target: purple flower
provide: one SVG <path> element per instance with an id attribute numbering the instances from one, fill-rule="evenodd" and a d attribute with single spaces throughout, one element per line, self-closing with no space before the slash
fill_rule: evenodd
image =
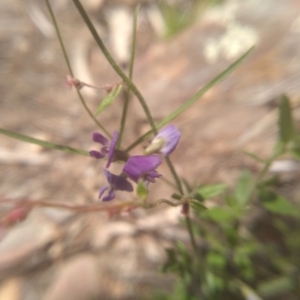
<path id="1" fill-rule="evenodd" d="M 146 185 L 147 185 L 151 182 L 155 182 L 155 178 L 161 177 L 161 173 L 160 175 L 155 169 L 160 165 L 162 161 L 161 160 L 158 156 L 154 155 L 151 155 L 147 156 L 131 156 L 126 163 L 123 169 L 123 172 L 127 174 L 129 178 L 136 182 L 140 179 L 144 180 Z"/>
<path id="2" fill-rule="evenodd" d="M 104 173 L 106 177 L 109 184 L 109 186 L 105 186 L 100 189 L 99 196 L 98 198 L 101 199 L 101 198 L 106 191 L 108 191 L 106 196 L 104 197 L 103 197 L 102 201 L 110 201 L 115 198 L 115 192 L 116 190 L 132 192 L 133 191 L 133 187 L 130 182 L 127 181 L 124 177 L 112 174 L 108 170 L 104 169 Z"/>
<path id="3" fill-rule="evenodd" d="M 181 134 L 177 127 L 173 125 L 168 125 L 158 132 L 158 133 L 154 138 L 149 146 L 146 148 L 145 152 L 146 154 L 150 154 L 155 152 L 159 152 L 166 156 L 170 155 L 175 149 L 178 143 L 181 136 Z"/>
<path id="4" fill-rule="evenodd" d="M 117 143 L 119 134 L 118 131 L 114 131 L 113 138 L 109 146 L 109 140 L 101 134 L 97 132 L 93 133 L 93 140 L 98 143 L 99 143 L 103 146 L 100 151 L 92 150 L 89 152 L 91 157 L 98 159 L 105 158 L 103 157 L 108 156 L 108 160 L 106 166 L 106 168 L 110 168 L 109 167 L 114 158 L 114 156 L 116 149 L 115 150 Z"/>

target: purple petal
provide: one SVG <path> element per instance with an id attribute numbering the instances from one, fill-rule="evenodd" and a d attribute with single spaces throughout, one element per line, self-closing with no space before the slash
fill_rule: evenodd
<path id="1" fill-rule="evenodd" d="M 97 132 L 94 132 L 93 135 L 93 141 L 101 144 L 104 146 L 106 146 L 108 143 L 108 139 L 101 134 Z"/>
<path id="2" fill-rule="evenodd" d="M 157 178 L 161 177 L 162 175 L 158 173 L 158 172 L 154 170 L 155 171 L 151 171 L 147 173 L 147 178 L 150 177 L 153 181 L 154 183 L 154 179 Z"/>
<path id="3" fill-rule="evenodd" d="M 110 190 L 107 196 L 103 197 L 102 201 L 110 201 L 115 198 L 115 191 L 114 189 L 110 189 Z"/>
<path id="4" fill-rule="evenodd" d="M 97 159 L 101 159 L 101 158 L 105 157 L 105 154 L 100 153 L 100 152 L 95 150 L 91 150 L 89 153 L 91 157 L 93 157 Z"/>
<path id="5" fill-rule="evenodd" d="M 100 189 L 98 198 L 100 199 L 106 190 L 110 188 L 107 186 L 103 186 L 105 187 L 101 187 Z"/>
<path id="6" fill-rule="evenodd" d="M 133 187 L 130 182 L 129 182 L 124 178 L 121 176 L 110 173 L 108 170 L 104 169 L 104 173 L 111 187 L 116 190 L 132 192 L 133 191 Z"/>
<path id="7" fill-rule="evenodd" d="M 148 156 L 131 156 L 128 160 L 123 169 L 123 170 L 128 176 L 130 178 L 134 181 L 137 182 L 139 178 L 143 177 L 146 174 L 151 171 L 153 171 L 160 165 L 162 161 L 161 160 L 158 156 L 154 155 L 150 155 Z"/>
<path id="8" fill-rule="evenodd" d="M 132 192 L 133 191 L 133 187 L 131 183 L 129 182 L 124 178 L 120 176 L 117 176 L 116 180 L 115 181 L 115 187 L 117 190 L 124 191 Z"/>
<path id="9" fill-rule="evenodd" d="M 146 186 L 148 187 L 149 183 L 152 182 L 150 183 L 155 183 L 155 179 L 160 177 L 163 176 L 156 171 L 149 171 L 151 172 L 147 173 L 148 174 L 144 177 Z"/>
<path id="10" fill-rule="evenodd" d="M 106 168 L 110 168 L 109 167 L 114 157 L 114 154 L 118 139 L 119 135 L 119 132 L 118 131 L 114 131 L 113 138 L 110 144 L 109 150 L 108 153 L 108 160 L 106 166 Z"/>
<path id="11" fill-rule="evenodd" d="M 169 125 L 165 127 L 156 135 L 156 136 L 153 141 L 157 140 L 155 139 L 160 139 L 162 138 L 165 142 L 164 146 L 160 149 L 160 152 L 165 156 L 166 156 L 172 153 L 175 149 L 178 143 L 181 136 L 181 134 L 177 127 L 173 125 Z"/>

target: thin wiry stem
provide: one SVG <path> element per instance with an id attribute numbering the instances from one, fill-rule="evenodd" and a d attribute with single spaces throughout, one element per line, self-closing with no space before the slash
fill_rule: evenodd
<path id="1" fill-rule="evenodd" d="M 185 219 L 188 230 L 190 237 L 193 248 L 196 254 L 198 251 L 197 245 L 196 243 L 194 234 L 190 218 L 189 216 L 186 216 Z"/>
<path id="2" fill-rule="evenodd" d="M 105 46 L 102 40 L 98 34 L 95 28 L 79 0 L 73 0 L 73 1 L 81 16 L 84 20 L 91 33 L 97 44 L 108 61 L 112 67 L 116 72 L 124 81 L 130 89 L 137 97 L 144 111 L 154 134 L 157 134 L 157 130 L 153 119 L 145 100 L 142 95 L 138 89 L 132 81 L 122 70 L 115 61 Z"/>
<path id="3" fill-rule="evenodd" d="M 181 181 L 174 167 L 170 158 L 170 157 L 167 156 L 165 159 L 169 168 L 176 183 L 177 188 L 179 192 L 183 195 L 184 194 L 183 191 Z"/>
<path id="4" fill-rule="evenodd" d="M 157 129 L 151 114 L 146 102 L 142 95 L 130 78 L 124 73 L 115 61 L 105 46 L 102 40 L 98 34 L 95 28 L 79 0 L 73 0 L 74 3 L 85 22 L 99 47 L 109 63 L 116 72 L 124 81 L 127 85 L 130 90 L 136 95 L 142 106 L 147 117 L 149 123 L 151 127 L 154 134 L 158 133 Z M 179 191 L 182 192 L 181 182 L 170 160 L 166 159 L 171 172 L 176 182 Z"/>
<path id="5" fill-rule="evenodd" d="M 54 26 L 55 28 L 56 34 L 58 38 L 60 46 L 62 50 L 64 58 L 66 62 L 68 69 L 69 73 L 73 78 L 74 76 L 68 56 L 62 39 L 58 25 L 54 14 L 51 6 L 49 2 L 49 0 L 45 0 L 48 9 Z M 97 125 L 97 126 L 101 128 L 105 134 L 111 137 L 109 133 L 105 128 L 94 116 L 88 107 L 82 95 L 78 89 L 76 89 L 79 98 L 84 108 L 88 114 L 93 120 Z"/>
<path id="6" fill-rule="evenodd" d="M 138 5 L 134 13 L 133 22 L 132 40 L 131 47 L 131 53 L 129 67 L 129 77 L 131 81 L 132 79 L 134 62 L 135 54 L 136 34 L 137 28 L 137 19 L 139 7 Z M 128 86 L 127 89 L 122 114 L 120 125 L 119 136 L 118 143 L 118 147 L 122 146 L 121 145 L 123 134 L 124 132 L 128 109 L 130 96 L 130 86 Z"/>

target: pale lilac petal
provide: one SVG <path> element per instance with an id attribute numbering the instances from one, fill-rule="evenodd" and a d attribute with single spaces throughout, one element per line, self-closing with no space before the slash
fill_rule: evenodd
<path id="1" fill-rule="evenodd" d="M 178 130 L 176 126 L 172 125 L 168 125 L 161 130 L 159 132 L 155 137 L 153 140 L 160 139 L 162 138 L 165 142 L 164 146 L 160 149 L 160 152 L 165 156 L 170 155 L 175 149 L 180 139 L 181 135 L 180 131 Z"/>
<path id="2" fill-rule="evenodd" d="M 93 141 L 101 144 L 104 146 L 106 146 L 108 143 L 108 139 L 101 134 L 97 132 L 94 132 L 93 135 Z"/>
<path id="3" fill-rule="evenodd" d="M 89 153 L 91 157 L 93 157 L 97 159 L 101 159 L 101 158 L 105 157 L 105 154 L 100 153 L 100 152 L 95 150 L 91 150 Z"/>
<path id="4" fill-rule="evenodd" d="M 118 141 L 119 133 L 118 131 L 114 131 L 113 138 L 110 145 L 108 153 L 108 160 L 106 166 L 106 168 L 110 168 L 109 167 L 114 157 L 114 154 L 116 146 Z"/>
<path id="5" fill-rule="evenodd" d="M 128 176 L 130 178 L 134 181 L 137 182 L 139 178 L 143 177 L 145 175 L 151 171 L 153 171 L 160 165 L 162 161 L 161 160 L 158 156 L 154 155 L 150 155 L 148 156 L 131 156 L 126 163 L 123 169 L 123 170 Z"/>

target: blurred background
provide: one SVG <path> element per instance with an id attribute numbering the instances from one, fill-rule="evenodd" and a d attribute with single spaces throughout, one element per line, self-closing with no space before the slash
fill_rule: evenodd
<path id="1" fill-rule="evenodd" d="M 130 54 L 133 15 L 135 7 L 140 4 L 137 33 L 136 55 L 133 80 L 145 97 L 156 122 L 181 105 L 198 90 L 255 44 L 255 49 L 249 58 L 231 75 L 210 90 L 192 107 L 174 121 L 182 133 L 182 139 L 172 157 L 176 170 L 191 184 L 207 184 L 221 182 L 232 185 L 244 167 L 256 172 L 259 167 L 258 163 L 243 154 L 241 150 L 252 152 L 264 157 L 269 155 L 278 134 L 276 125 L 278 97 L 284 92 L 290 97 L 296 120 L 300 118 L 300 2 L 296 0 L 222 0 L 164 0 L 159 1 L 117 0 L 86 0 L 82 2 L 98 32 L 118 63 L 127 71 Z M 47 208 L 34 208 L 23 222 L 10 226 L 0 222 L 0 299 L 146 299 L 155 290 L 172 291 L 174 277 L 160 273 L 159 268 L 166 259 L 165 248 L 179 240 L 187 243 L 189 237 L 179 223 L 180 209 L 160 206 L 148 211 L 140 209 L 112 216 L 100 211 L 86 214 Z M 86 150 L 96 149 L 91 137 L 98 129 L 83 109 L 75 91 L 66 87 L 67 68 L 46 6 L 43 1 L 2 0 L 0 11 L 0 127 L 12 130 L 41 139 Z M 0 199 L 46 200 L 79 205 L 97 202 L 98 189 L 105 183 L 102 173 L 103 164 L 90 158 L 45 149 L 0 135 Z M 117 83 L 119 79 L 101 53 L 72 2 L 67 0 L 52 0 L 51 2 L 76 78 L 87 83 L 97 86 Z M 299 165 L 288 158 L 272 166 L 271 171 L 280 174 L 283 183 L 279 188 L 295 202 L 299 199 Z M 138 102 L 133 96 L 124 141 L 125 147 L 150 128 Z M 99 121 L 111 132 L 118 128 L 124 94 L 115 103 L 99 116 Z M 89 108 L 94 112 L 106 92 L 86 88 L 82 90 Z M 161 182 L 150 188 L 152 200 L 172 194 L 172 189 Z M 0 219 L 12 206 L 7 203 L 0 206 Z M 121 192 L 116 201 L 130 200 L 132 196 Z M 161 165 L 160 172 L 168 179 L 172 179 L 166 167 Z M 137 153 L 148 143 L 144 143 L 131 153 Z"/>

